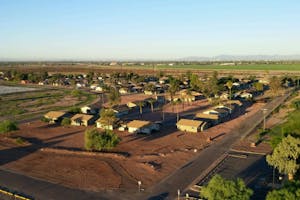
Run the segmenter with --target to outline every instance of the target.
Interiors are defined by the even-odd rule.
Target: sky
[[[282,55],[295,54],[300,54],[300,0],[295,0],[0,0],[0,60],[87,60],[158,59],[162,60],[183,58],[193,56],[242,55],[269,55],[278,54]]]

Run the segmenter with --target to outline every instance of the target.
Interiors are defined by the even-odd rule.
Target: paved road
[[[126,191],[128,192],[120,191],[109,191],[96,193],[72,189],[40,180],[39,180],[3,170],[0,169],[0,185],[23,193],[32,196],[36,199],[53,199],[57,200],[64,199],[91,199],[89,200],[98,199],[129,199],[127,200],[136,199],[138,200],[145,199],[153,200],[158,199],[175,199],[177,195],[177,190],[179,189],[183,191],[202,173],[217,159],[229,151],[230,148],[234,142],[243,136],[248,134],[258,125],[262,122],[263,118],[262,112],[259,111],[248,120],[240,125],[240,127],[230,133],[226,134],[223,139],[203,150],[199,154],[196,158],[188,163],[172,174],[170,175],[154,186],[142,192]],[[282,103],[289,95],[288,94],[277,98],[264,107],[268,109],[268,115],[276,107]]]
[[[200,175],[215,162],[215,160],[222,156],[229,151],[234,142],[249,134],[253,130],[263,121],[263,115],[262,111],[259,111],[242,123],[238,126],[240,127],[225,135],[222,140],[216,142],[205,149],[201,151],[197,157],[163,180],[159,183],[152,187],[148,189],[144,192],[136,195],[135,199],[161,200],[164,199],[175,199],[177,196],[177,190],[185,191],[191,184]],[[267,111],[266,115],[269,115],[274,109],[280,105],[290,96],[290,92],[282,96],[276,98],[271,102],[264,107]]]

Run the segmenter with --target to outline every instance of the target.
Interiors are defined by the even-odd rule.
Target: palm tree
[[[140,116],[142,116],[144,103],[143,101],[139,101],[138,104],[140,111]]]
[[[231,80],[229,80],[226,84],[227,88],[228,86],[229,91],[230,105],[231,108],[231,99],[232,97],[231,90],[233,86],[233,84]],[[229,113],[231,114],[231,109],[230,107]]]
[[[151,98],[148,100],[149,105],[150,103],[152,114],[154,112],[154,108],[153,105],[155,101],[155,99]]]
[[[173,105],[176,105],[176,119],[178,123],[179,120],[179,111],[178,106],[181,102],[181,100],[179,99],[177,100],[172,102]]]

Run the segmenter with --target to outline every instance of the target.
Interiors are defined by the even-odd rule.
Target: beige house
[[[114,126],[112,125],[106,125],[101,122],[99,118],[96,122],[96,127],[99,128],[109,130],[113,130],[114,128]]]
[[[202,131],[208,128],[208,126],[207,122],[205,122],[197,120],[184,119],[180,119],[177,123],[176,125],[179,130],[187,132],[191,132],[196,133],[200,131]]]
[[[127,124],[128,132],[131,133],[142,133],[149,134],[153,131],[158,131],[159,129],[159,125],[151,122],[149,121],[137,120],[133,120]]]
[[[94,121],[93,117],[94,119],[94,116],[93,115],[81,114],[78,114],[74,115],[71,119],[71,125],[80,126],[86,126],[91,125]]]
[[[58,111],[51,111],[47,113],[43,116],[50,121],[48,122],[50,123],[57,123],[61,121],[66,114],[66,112]]]

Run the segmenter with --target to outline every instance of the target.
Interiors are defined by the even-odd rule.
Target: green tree
[[[0,133],[6,133],[16,130],[18,130],[17,124],[14,122],[9,120],[5,120],[1,122],[0,125]]]
[[[65,116],[61,122],[62,127],[63,126],[67,126],[71,124],[71,122],[70,118],[66,117]]]
[[[170,93],[171,101],[173,101],[173,98],[176,93],[179,89],[179,81],[175,78],[171,77],[169,78],[170,80],[170,85],[168,89],[169,95]]]
[[[190,86],[192,90],[199,91],[201,87],[201,81],[199,80],[199,76],[195,74],[191,74],[190,85]]]
[[[280,78],[276,76],[272,76],[270,79],[269,84],[270,89],[273,95],[274,94],[275,96],[278,95],[279,92],[282,87]]]
[[[106,126],[106,127],[113,126],[113,125],[117,120],[117,119],[113,110],[111,109],[102,109],[100,113],[100,119],[99,119],[101,123],[102,124]]]
[[[218,84],[218,72],[216,71],[215,70],[212,76],[209,80],[208,85],[209,89],[214,96],[218,94],[220,90]]]
[[[86,150],[95,150],[99,151],[104,150],[108,150],[113,148],[120,142],[120,138],[113,132],[109,130],[105,130],[104,132],[98,132],[98,130],[96,129],[89,129],[85,131],[84,140],[84,145]]]
[[[230,101],[232,96],[232,91],[233,83],[230,79],[226,84],[226,85],[229,90],[229,95]]]
[[[245,186],[245,183],[240,179],[234,180],[236,181],[227,180],[223,179],[220,175],[216,175],[209,181],[208,185],[203,187],[200,191],[200,196],[205,198],[209,200],[248,200],[253,193],[253,191]]]
[[[253,85],[256,91],[261,92],[263,91],[263,84],[259,82],[255,82]]]
[[[298,181],[292,181],[285,184],[283,188],[277,190],[273,190],[268,193],[266,197],[266,200],[296,200],[300,199],[300,182]]]
[[[121,96],[119,92],[116,88],[110,88],[108,95],[108,97],[109,103],[111,107],[117,105],[121,102]]]
[[[266,159],[268,163],[268,164],[278,169],[280,173],[288,174],[290,180],[292,180],[294,175],[297,171],[299,167],[299,163],[298,165],[297,160],[299,158],[300,152],[300,139],[293,137],[289,135],[281,141],[274,150],[272,154],[267,156]]]

